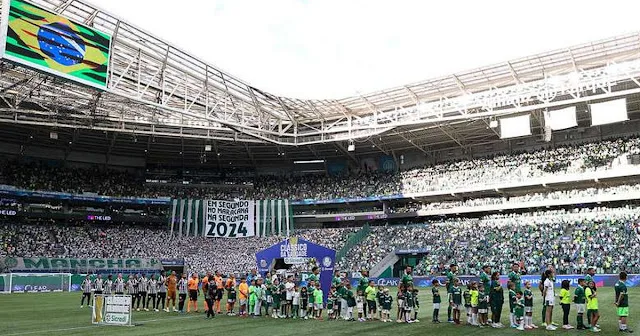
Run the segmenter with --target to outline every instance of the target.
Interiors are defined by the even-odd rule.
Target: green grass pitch
[[[419,314],[420,323],[411,324],[383,323],[378,321],[364,322],[295,320],[286,320],[266,318],[244,318],[219,316],[211,320],[205,319],[202,313],[185,314],[158,312],[133,312],[133,321],[136,326],[131,328],[114,326],[94,326],[90,324],[91,312],[89,308],[80,309],[81,293],[19,294],[0,295],[0,328],[2,336],[33,335],[169,335],[185,334],[200,335],[277,335],[395,335],[399,336],[412,335],[516,335],[522,333],[530,335],[563,335],[594,334],[590,331],[567,331],[559,329],[555,331],[519,331],[507,328],[498,330],[490,328],[481,329],[462,325],[456,326],[445,323],[437,325],[431,324],[432,305],[429,289],[422,289],[420,293],[421,308]],[[599,335],[619,335],[612,288],[602,288],[598,290],[601,316],[600,324],[602,331]],[[629,327],[640,335],[640,289],[630,288],[630,308]],[[535,301],[534,314],[534,323],[541,325],[540,298],[538,294]],[[556,307],[553,320],[558,323],[562,322],[561,308]],[[571,306],[570,323],[575,326],[575,307]],[[446,321],[446,308],[440,310],[440,320]],[[503,312],[503,324],[508,324],[508,313]],[[505,312],[508,308],[505,304]]]

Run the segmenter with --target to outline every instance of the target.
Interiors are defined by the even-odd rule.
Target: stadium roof
[[[25,141],[25,133],[31,137],[54,128],[67,135],[76,150],[85,139],[87,151],[120,152],[124,155],[166,151],[169,159],[178,149],[183,156],[189,153],[188,147],[202,154],[204,144],[212,144],[214,153],[229,153],[236,159],[244,158],[254,164],[283,152],[298,158],[355,157],[345,149],[352,140],[358,147],[358,155],[376,153],[390,154],[411,149],[424,152],[451,147],[463,147],[500,140],[498,130],[488,125],[497,117],[516,113],[533,112],[533,134],[541,135],[543,110],[624,96],[632,103],[640,91],[640,64],[636,64],[640,57],[640,34],[634,33],[514,60],[394,88],[336,100],[321,99],[307,100],[277,96],[263,91],[116,17],[87,2],[72,0],[34,0],[30,2],[113,36],[107,91],[103,91],[83,86],[4,61],[0,67],[0,128],[8,141]],[[581,89],[574,91],[565,89],[555,92],[551,100],[543,100],[539,94],[523,100],[523,91],[549,87],[551,80],[565,79]],[[589,86],[597,76],[610,77],[606,85]],[[610,70],[621,64],[631,64],[622,69]]]

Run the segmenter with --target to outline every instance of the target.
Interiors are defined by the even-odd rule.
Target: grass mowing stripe
[[[43,333],[47,333],[65,331],[70,331],[75,330],[95,328],[104,327],[119,327],[117,326],[95,325],[91,325],[87,326],[83,326],[67,328],[57,329],[53,330],[49,329],[45,330],[33,331],[24,332],[9,334],[5,334],[2,336],[10,336],[25,335]],[[181,316],[179,317],[173,317],[157,319],[145,320],[139,321],[133,324],[136,325],[144,325],[144,323],[153,322],[165,321],[170,320],[175,320],[196,318],[198,316]]]
[[[259,335],[299,336],[311,333],[319,335],[414,336],[429,335],[448,336],[479,335],[504,336],[518,335],[518,332],[509,328],[499,329],[487,328],[483,329],[466,326],[455,326],[448,323],[436,324],[431,323],[432,308],[430,290],[426,288],[420,290],[419,296],[421,305],[419,313],[420,323],[410,325],[375,321],[369,322],[326,321],[259,318],[243,318],[220,315],[213,319],[205,319],[204,313],[181,315],[176,313],[154,312],[133,312],[132,322],[138,325],[134,328],[106,327],[98,327],[90,324],[91,309],[79,309],[80,293],[25,294],[0,295],[0,328],[3,336],[57,335],[72,336],[107,336],[127,334],[139,336],[152,336],[184,334],[209,334],[213,332],[234,336]],[[602,332],[598,335],[619,335],[613,293],[613,288],[600,288],[599,292]],[[630,311],[629,326],[633,329],[640,330],[640,288],[629,288]],[[534,302],[534,322],[540,326],[541,296],[536,295]],[[554,334],[565,336],[591,335],[591,332],[566,331],[562,330]],[[528,336],[551,335],[551,331],[538,330],[522,333]],[[562,322],[562,311],[557,305],[554,311],[554,322]],[[576,318],[575,304],[571,306],[570,323],[575,326]],[[507,323],[508,304],[504,306],[502,323]],[[446,320],[446,305],[440,311],[440,320]],[[391,316],[395,318],[395,303]],[[465,319],[463,311],[463,324]]]

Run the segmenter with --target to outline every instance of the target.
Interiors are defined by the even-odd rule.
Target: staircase
[[[336,261],[342,260],[353,247],[358,245],[368,236],[371,231],[370,225],[365,224],[361,229],[351,235],[347,240],[344,245],[341,249],[337,251],[336,256]]]

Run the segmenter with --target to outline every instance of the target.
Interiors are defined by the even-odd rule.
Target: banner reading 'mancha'
[[[21,0],[10,0],[10,11],[5,11],[5,16],[2,20],[8,20],[8,27],[6,32],[2,32],[2,38],[6,40],[1,47],[4,51],[2,57],[14,62],[88,85],[103,89],[107,87],[107,78],[111,40],[111,36],[86,26],[72,22],[66,18]]]
[[[158,259],[122,258],[113,259],[109,258],[90,258],[86,259],[74,258],[51,258],[45,257],[23,258],[6,257],[0,260],[0,265],[11,271],[41,271],[54,272],[84,270],[120,270],[124,269],[133,270],[145,270],[162,269],[162,264]]]

